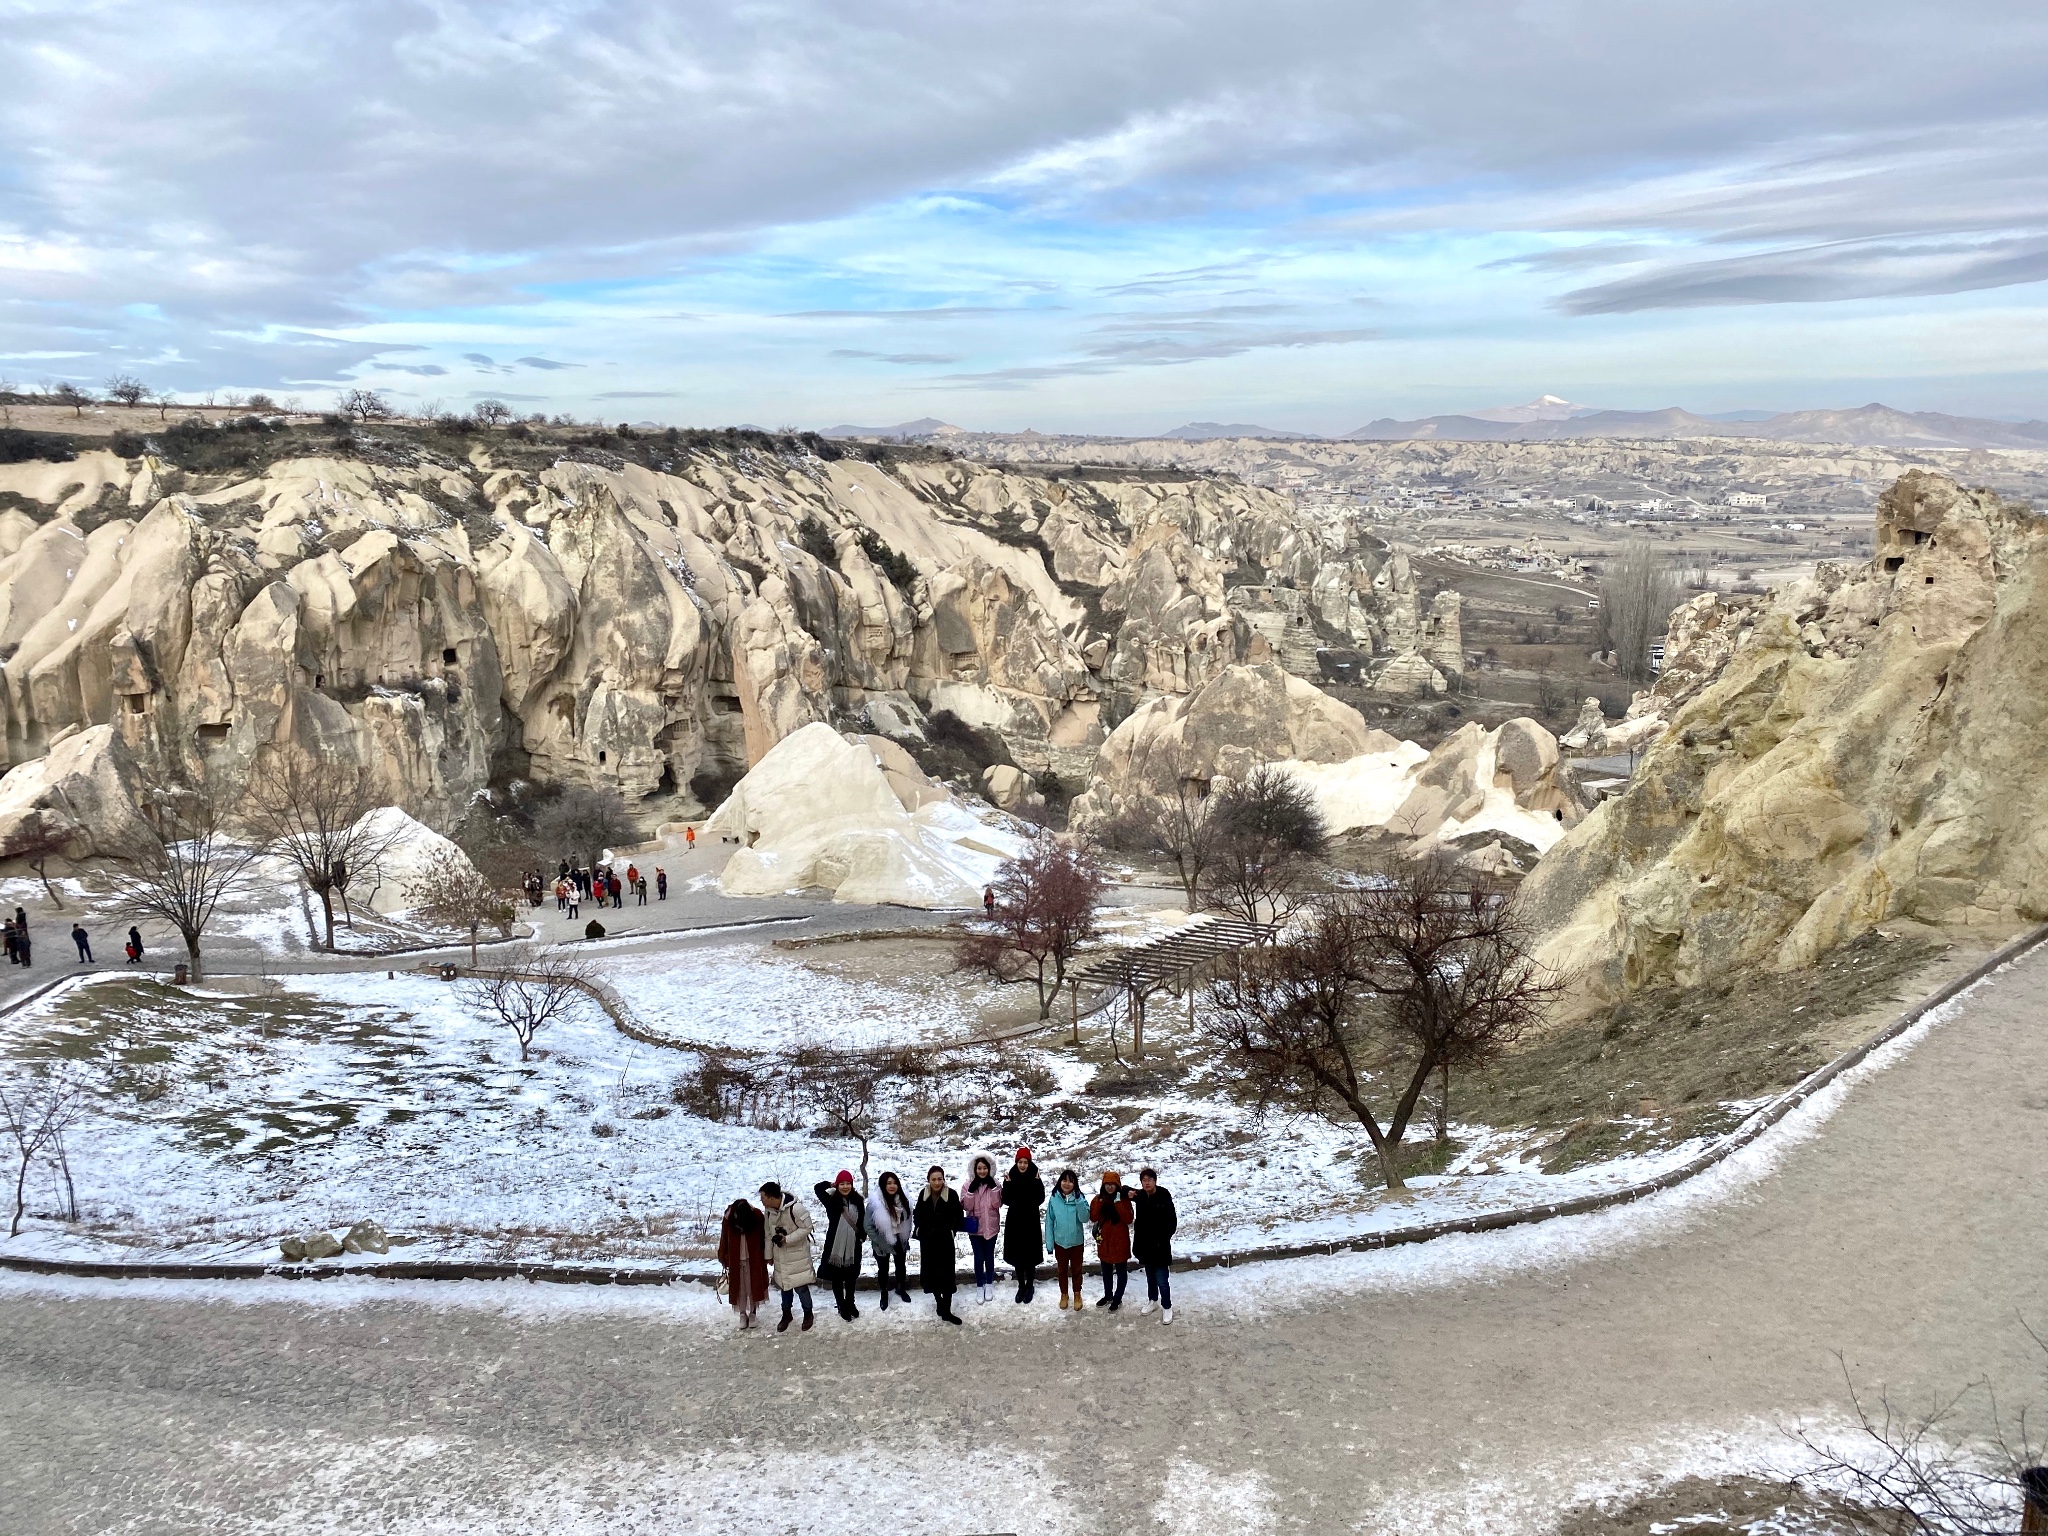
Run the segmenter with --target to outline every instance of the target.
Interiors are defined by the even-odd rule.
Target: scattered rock
[[[342,1248],[349,1253],[388,1254],[390,1243],[381,1225],[372,1220],[360,1220],[349,1229],[342,1240]]]

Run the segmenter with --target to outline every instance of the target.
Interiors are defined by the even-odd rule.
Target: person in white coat
[[[812,1260],[810,1219],[798,1201],[784,1193],[779,1184],[772,1181],[763,1185],[759,1193],[766,1215],[766,1230],[772,1278],[780,1295],[782,1316],[776,1331],[785,1332],[792,1324],[793,1304],[800,1300],[803,1314],[802,1330],[809,1331],[814,1322],[811,1288],[817,1278]]]
[[[870,1239],[877,1267],[882,1310],[887,1310],[891,1300],[890,1266],[893,1259],[896,1298],[907,1305],[911,1300],[907,1288],[907,1256],[912,1234],[913,1211],[896,1172],[884,1170],[868,1198],[867,1209]]]

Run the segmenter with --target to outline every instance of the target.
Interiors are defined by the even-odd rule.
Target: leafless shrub
[[[103,387],[105,396],[127,408],[132,408],[151,396],[149,387],[133,376],[123,373],[115,373],[108,378]]]
[[[74,1073],[60,1069],[24,1073],[0,1084],[0,1126],[14,1149],[16,1173],[9,1237],[17,1236],[25,1209],[27,1177],[37,1158],[49,1156],[65,1181],[69,1214],[76,1217],[76,1200],[63,1147],[64,1132],[85,1114],[90,1101],[86,1081]]]
[[[1804,1429],[1797,1436],[1815,1456],[1816,1464],[1795,1481],[1825,1491],[1843,1490],[1864,1507],[1860,1523],[1887,1536],[2007,1536],[2019,1530],[2028,1469],[2034,1469],[2043,1448],[2032,1444],[2023,1413],[2008,1426],[1993,1398],[1989,1406],[1994,1430],[1987,1457],[1970,1456],[1947,1432],[1964,1403],[1979,1393],[1990,1396],[1990,1387],[1981,1381],[1936,1402],[1918,1415],[1899,1409],[1883,1391],[1874,1412],[1866,1403],[1843,1369],[1858,1425],[1858,1453],[1817,1439]]]
[[[1326,826],[1313,794],[1301,781],[1270,764],[1260,764],[1240,779],[1228,782],[1210,795],[1205,818],[1213,831],[1209,861],[1202,882],[1206,904],[1245,921],[1285,923],[1324,883],[1320,858],[1329,843]]]
[[[374,390],[359,388],[344,392],[337,400],[337,414],[362,423],[389,418],[394,413],[385,396]]]
[[[580,960],[550,949],[513,957],[505,969],[479,973],[458,984],[464,1001],[477,1011],[495,1015],[519,1043],[521,1062],[528,1061],[534,1037],[564,1014],[585,991],[589,981],[588,968]]]
[[[433,856],[420,874],[403,889],[414,915],[432,925],[467,932],[473,967],[478,963],[478,940],[481,929],[490,925],[502,934],[509,933],[516,911],[511,896],[471,863],[463,854],[444,849]]]

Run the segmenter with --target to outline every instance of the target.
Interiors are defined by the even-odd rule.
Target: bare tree
[[[1360,1123],[1374,1146],[1388,1189],[1402,1190],[1399,1148],[1430,1077],[1448,1068],[1485,1062],[1512,1044],[1548,1007],[1562,988],[1529,958],[1526,928],[1511,902],[1494,893],[1456,890],[1444,869],[1427,865],[1382,877],[1372,888],[1323,897],[1314,906],[1303,931],[1286,942],[1246,952],[1240,970],[1211,983],[1212,1035],[1225,1054],[1243,1068],[1262,1108],[1334,1096]]]
[[[358,388],[344,392],[337,401],[338,412],[344,416],[363,423],[390,418],[393,410],[385,396],[374,390]]]
[[[1173,792],[1149,799],[1114,822],[1105,835],[1112,845],[1149,853],[1171,863],[1183,888],[1187,911],[1200,908],[1205,880],[1220,837],[1220,824],[1211,820],[1207,785],[1178,762],[1174,766]]]
[[[537,837],[548,849],[569,854],[580,863],[595,867],[604,849],[640,841],[640,831],[632,821],[621,792],[609,787],[569,786],[540,810],[535,819]]]
[[[1609,563],[1601,583],[1600,629],[1605,646],[1615,653],[1617,671],[1625,680],[1642,681],[1651,675],[1650,646],[1662,636],[1680,596],[1677,578],[1646,538],[1629,540],[1617,557]]]
[[[106,380],[103,389],[107,397],[123,406],[131,409],[150,397],[149,388],[139,379],[124,373],[115,373]]]
[[[479,1011],[494,1014],[513,1034],[519,1044],[521,1062],[528,1061],[534,1037],[565,1013],[590,986],[588,969],[579,960],[555,950],[542,950],[515,957],[505,969],[475,974],[459,984],[465,1003]]]
[[[68,828],[32,814],[23,818],[16,835],[0,846],[0,854],[27,864],[40,881],[51,904],[62,911],[64,905],[48,874],[47,865],[50,858],[63,856],[72,844],[73,836]]]
[[[160,421],[167,419],[168,410],[179,402],[174,391],[159,388],[150,399],[158,410]]]
[[[195,786],[166,783],[147,794],[139,808],[142,825],[112,849],[122,863],[109,872],[116,913],[130,918],[158,918],[176,929],[184,940],[193,977],[202,975],[201,939],[219,904],[261,850],[229,834],[223,801],[211,785],[203,782]]]
[[[511,407],[501,399],[486,398],[476,402],[470,413],[474,420],[488,428],[500,427],[512,419],[513,413]]]
[[[273,397],[264,392],[259,391],[250,395],[247,401],[247,408],[252,412],[265,415],[272,415],[280,413],[280,407]]]
[[[303,883],[322,900],[326,950],[335,949],[335,899],[338,893],[345,901],[349,880],[387,854],[396,837],[395,823],[389,827],[369,817],[382,803],[368,770],[358,764],[293,752],[271,755],[249,779],[242,817],[257,839],[296,869]]]
[[[72,406],[76,416],[82,417],[83,404],[91,403],[92,396],[69,382],[60,382],[50,387],[48,393],[57,404]]]
[[[467,932],[474,968],[477,964],[479,931],[488,925],[507,935],[514,919],[515,907],[509,894],[479,870],[460,852],[443,850],[432,857],[420,875],[406,885],[403,892],[415,915],[432,925]]]
[[[1098,910],[1108,879],[1090,848],[1041,834],[1023,857],[1002,864],[993,883],[997,908],[987,929],[964,938],[955,950],[958,965],[1008,983],[1031,978],[1037,987],[1041,1019],[1049,1017],[1052,1002],[1064,982],[1067,965],[1079,947],[1099,933]]]
[[[0,1125],[15,1149],[16,1168],[13,1209],[8,1236],[17,1236],[25,1209],[27,1176],[37,1157],[61,1148],[63,1132],[85,1114],[89,1101],[88,1089],[80,1077],[61,1070],[44,1070],[20,1075],[0,1084]],[[75,1217],[75,1194],[70,1204]]]
[[[855,1142],[860,1148],[859,1184],[864,1197],[869,1189],[870,1144],[881,1129],[886,1092],[895,1083],[931,1075],[926,1058],[912,1047],[854,1052],[812,1045],[792,1051],[779,1063],[781,1074],[791,1087],[800,1106],[826,1135]]]
[[[1271,764],[1260,764],[1239,780],[1226,782],[1210,796],[1206,816],[1215,829],[1203,886],[1207,904],[1245,921],[1285,923],[1321,885],[1320,857],[1328,846],[1327,828],[1312,791],[1303,782]]]
[[[1817,1439],[1803,1429],[1796,1434],[1814,1455],[1816,1465],[1794,1480],[1822,1491],[1848,1489],[1865,1509],[1858,1526],[1890,1536],[2005,1536],[2023,1529],[2017,1513],[2030,1490],[2038,1496],[2048,1495],[2037,1463],[2042,1449],[2031,1441],[2024,1414],[2009,1426],[1995,1399],[1990,1402],[1992,1466],[1966,1453],[1950,1439],[1948,1427],[1966,1399],[1991,1390],[1982,1381],[1934,1402],[1924,1413],[1904,1412],[1882,1393],[1875,1411],[1867,1406],[1843,1368],[1860,1433],[1862,1455]]]

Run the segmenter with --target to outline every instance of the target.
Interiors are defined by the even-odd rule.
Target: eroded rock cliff
[[[267,753],[303,747],[369,764],[392,802],[442,827],[495,775],[605,784],[682,809],[710,801],[790,733],[812,722],[914,737],[927,713],[943,709],[1001,735],[1021,769],[1082,775],[1111,725],[1149,696],[1196,688],[1245,655],[1253,639],[1224,599],[1223,572],[1294,560],[1290,501],[1211,476],[1141,471],[1019,473],[930,455],[822,456],[788,439],[656,440],[635,459],[607,452],[471,445],[467,457],[396,433],[346,454],[286,456],[243,476],[195,474],[98,450],[67,463],[0,466],[0,702],[9,764],[39,764],[59,742],[102,727],[132,760],[234,785]],[[48,802],[40,766],[9,780],[22,804]]]
[[[2048,524],[2030,511],[1915,470],[1880,498],[1874,560],[1858,567],[1827,566],[1751,611],[1682,610],[1687,672],[1673,683],[1668,727],[1647,748],[1628,791],[1600,807],[1552,850],[1524,887],[1524,900],[1551,925],[1545,954],[1602,996],[1660,982],[1699,983],[1733,966],[1793,967],[1884,921],[1997,926],[2048,918],[2048,781],[2038,766],[2048,735]]]

